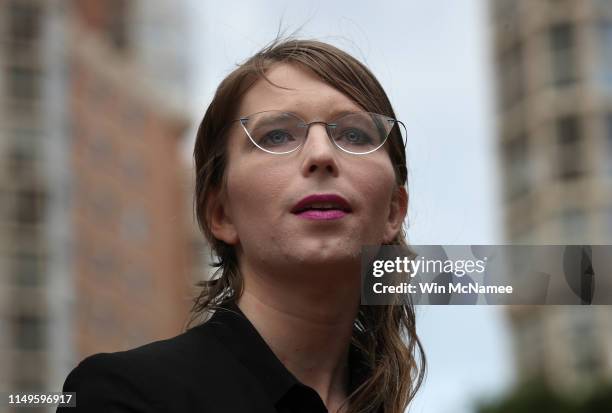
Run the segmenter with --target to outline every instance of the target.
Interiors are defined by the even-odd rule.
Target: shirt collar
[[[268,346],[255,328],[233,300],[219,306],[211,318],[207,323],[212,327],[216,336],[236,358],[240,361],[261,384],[275,404],[293,387],[302,383],[287,369]],[[363,382],[368,377],[368,370],[359,350],[352,344],[349,350],[349,392],[351,392]]]
[[[230,301],[219,306],[211,318],[207,323],[213,327],[215,335],[226,347],[250,372],[261,384],[272,400],[275,403],[295,385],[300,382],[286,369],[241,310],[234,302]]]

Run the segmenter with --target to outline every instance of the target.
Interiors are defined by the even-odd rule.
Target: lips
[[[299,214],[308,213],[311,215],[336,216],[340,213],[343,215],[352,211],[350,204],[345,199],[338,195],[332,194],[317,194],[308,196],[299,201],[290,211],[294,214]]]

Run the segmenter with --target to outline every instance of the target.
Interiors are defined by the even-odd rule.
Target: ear
[[[394,192],[392,197],[383,240],[384,243],[390,243],[397,235],[400,231],[407,213],[408,203],[408,194],[404,186],[398,186]]]
[[[215,191],[210,196],[206,212],[209,221],[209,225],[212,233],[215,237],[229,245],[236,245],[239,241],[238,233],[228,212],[229,209],[226,201],[226,197],[219,191]]]

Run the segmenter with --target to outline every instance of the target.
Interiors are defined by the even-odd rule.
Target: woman
[[[318,41],[289,40],[273,43],[243,63],[222,81],[199,127],[194,152],[196,171],[195,207],[199,225],[219,259],[216,279],[201,283],[202,290],[194,305],[192,321],[212,315],[209,320],[176,337],[120,353],[93,355],[82,362],[68,377],[63,391],[77,391],[77,411],[310,412],[403,412],[420,384],[424,373],[424,355],[416,333],[414,311],[410,305],[360,306],[360,254],[362,245],[406,244],[402,227],[408,206],[406,157],[402,137],[388,98],[377,80],[363,64],[339,49]]]

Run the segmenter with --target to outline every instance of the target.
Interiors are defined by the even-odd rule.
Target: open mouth
[[[326,211],[337,210],[342,211],[347,213],[350,212],[350,208],[339,204],[329,203],[313,203],[293,210],[292,213],[298,214],[307,211]]]
[[[315,219],[335,219],[340,218],[353,211],[352,210],[348,202],[343,198],[334,194],[324,194],[320,195],[314,195],[308,196],[303,199],[294,206],[291,211],[292,213],[306,218]]]

